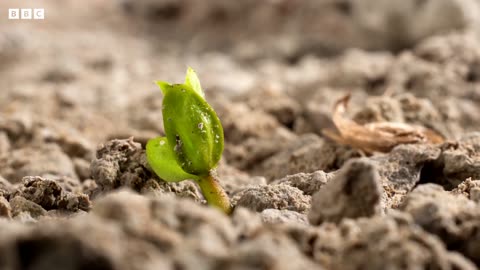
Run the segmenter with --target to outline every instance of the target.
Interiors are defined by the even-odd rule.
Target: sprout
[[[191,179],[198,183],[204,196],[209,204],[219,208],[229,214],[232,210],[228,196],[218,182],[216,176],[215,169],[221,157],[224,146],[224,137],[222,125],[215,112],[206,101],[198,78],[193,69],[188,68],[184,84],[172,84],[159,81],[155,82],[160,88],[164,96],[163,103],[163,120],[166,137],[159,137],[149,140],[146,147],[147,160],[155,173],[162,179],[168,182],[176,182]]]

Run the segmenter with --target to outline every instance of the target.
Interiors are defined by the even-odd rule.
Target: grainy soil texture
[[[37,0],[0,0],[0,270],[154,270],[201,270],[420,269],[467,270],[480,268],[480,0],[271,0],[115,0]],[[235,209],[229,216],[208,205],[194,180],[167,184],[154,173],[147,160],[144,147],[149,139],[165,134],[162,117],[162,94],[153,81],[182,82],[188,65],[197,71],[208,101],[218,114],[224,128],[225,150],[216,172]],[[8,8],[44,8],[44,20],[8,19]]]

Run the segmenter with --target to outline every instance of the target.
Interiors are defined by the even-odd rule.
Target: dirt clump
[[[334,177],[335,173],[326,173],[320,170],[310,173],[300,173],[289,175],[283,178],[274,181],[272,184],[285,184],[300,189],[306,195],[312,196],[314,194],[318,191]]]
[[[13,150],[7,158],[5,155],[0,163],[0,174],[13,183],[17,183],[21,181],[24,176],[45,176],[52,175],[62,177],[62,176],[74,178],[77,178],[71,159],[65,154],[57,144],[46,144],[44,145]]]
[[[178,183],[168,183],[161,180],[152,172],[147,162],[145,152],[140,143],[136,142],[131,138],[121,140],[117,139],[108,142],[97,150],[96,159],[93,160],[90,168],[92,176],[98,187],[90,194],[94,197],[112,190],[122,188],[129,188],[137,191],[141,193],[151,193],[155,194],[172,192],[177,194],[181,197],[188,197],[198,201],[201,198],[197,187],[192,182],[186,181]]]
[[[442,152],[441,158],[444,165],[443,170],[443,174],[447,179],[451,183],[455,186],[470,177],[474,179],[480,179],[480,157],[478,154],[480,147],[480,133],[468,133],[457,141],[459,142],[452,145],[446,145]]]
[[[360,159],[349,161],[334,178],[316,193],[312,196],[312,207],[309,212],[308,216],[309,220],[312,225],[317,225],[324,222],[333,222],[338,223],[344,218],[350,218],[369,217],[381,214],[383,209],[382,202],[383,192],[377,169],[371,162]]]
[[[348,220],[341,222],[337,228],[328,225],[322,226],[313,233],[314,237],[311,245],[313,257],[324,265],[336,269],[357,269],[366,265],[371,269],[399,268],[403,267],[412,268],[420,268],[432,266],[446,269],[459,267],[461,269],[476,269],[470,260],[460,257],[456,252],[448,251],[442,242],[435,237],[420,229],[414,229],[410,216],[400,213],[395,213],[387,216],[387,218],[378,216],[370,218],[362,218],[355,222]]]
[[[478,223],[479,209],[475,202],[462,195],[458,195],[452,194],[446,191],[440,186],[433,184],[428,184],[424,185],[420,185],[409,194],[400,208],[404,211],[411,214],[415,223],[419,225],[427,231],[441,238],[449,249],[455,250],[465,255],[478,264],[480,257],[477,251],[477,238],[476,229],[479,225]]]
[[[303,194],[301,190],[291,186],[283,184],[276,185],[269,185],[247,188],[237,194],[236,205],[248,208],[254,211],[258,211],[260,212],[267,209],[289,210],[304,213],[309,209],[311,197]]]

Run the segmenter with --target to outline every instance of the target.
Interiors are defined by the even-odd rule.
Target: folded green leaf
[[[190,86],[192,83],[196,87],[200,87],[199,83],[194,82],[199,80],[194,76],[187,76],[187,80],[191,79],[189,84],[176,84],[172,85],[162,82],[156,82],[164,94],[163,105],[163,115],[164,127],[166,135],[176,159],[181,168],[188,173],[198,175],[208,175],[211,170],[216,167],[222,155],[224,144],[224,138],[223,129],[219,119],[214,111],[201,95]]]
[[[192,179],[197,180],[199,176],[192,175],[185,172],[182,169],[178,164],[175,158],[175,154],[174,153],[169,146],[168,142],[166,137],[158,137],[148,141],[146,148],[146,153],[148,162],[154,171],[159,177],[168,182],[178,182],[187,179]]]

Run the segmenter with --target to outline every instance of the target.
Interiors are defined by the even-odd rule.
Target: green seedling
[[[220,185],[216,176],[215,169],[221,157],[224,147],[224,135],[221,123],[214,110],[206,101],[198,78],[193,69],[188,68],[184,84],[171,84],[160,81],[155,82],[160,88],[164,96],[163,103],[163,120],[166,137],[159,137],[149,140],[146,147],[147,160],[154,172],[162,179],[168,182],[177,182],[189,179],[198,183],[204,196],[209,204],[219,208],[229,215],[232,209],[228,196]]]

